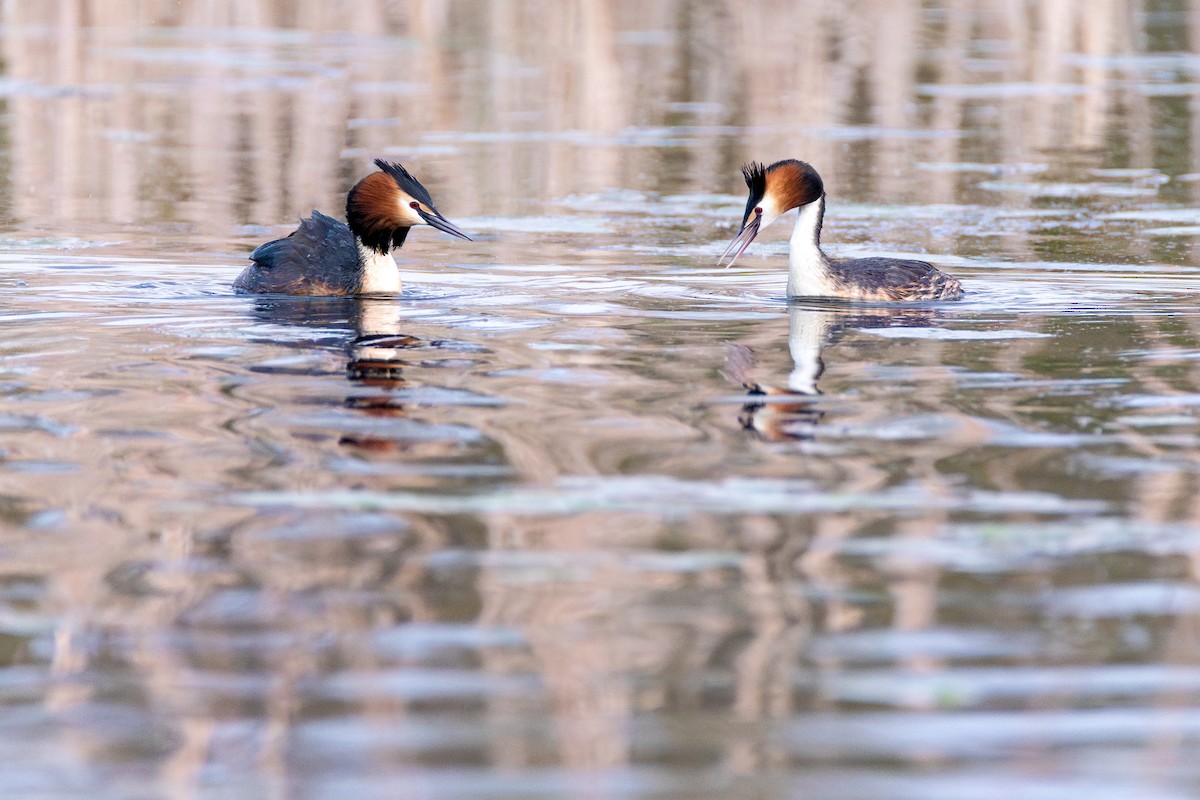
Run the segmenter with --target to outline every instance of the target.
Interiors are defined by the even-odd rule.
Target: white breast
[[[365,294],[380,293],[399,293],[402,285],[398,269],[394,258],[390,253],[382,254],[359,243],[360,260],[363,266],[362,278],[360,292]]]

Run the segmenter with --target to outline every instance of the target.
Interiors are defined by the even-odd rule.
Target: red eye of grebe
[[[410,207],[415,210],[419,210],[419,203],[415,201],[411,202],[410,203]]]
[[[756,207],[754,212],[758,215],[762,215],[763,211],[762,207]]]

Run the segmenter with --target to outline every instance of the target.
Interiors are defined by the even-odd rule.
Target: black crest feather
[[[742,171],[749,193],[751,203],[757,203],[765,195],[767,169],[762,163],[753,161],[743,166]]]
[[[434,208],[430,195],[423,185],[400,164],[385,161],[381,159],[375,159],[374,163],[381,170],[393,178],[401,189],[415,199],[431,209]]]
[[[742,227],[744,228],[756,206],[762,201],[766,190],[766,167],[761,163],[753,161],[743,166],[742,171],[745,181],[749,190],[749,194],[742,223]]]

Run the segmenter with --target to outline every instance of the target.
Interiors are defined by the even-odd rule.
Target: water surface
[[[0,33],[0,795],[24,797],[849,798],[1187,798],[1200,778],[1189,755],[1200,742],[1199,273],[1194,251],[1200,216],[1190,5],[1052,2],[1014,18],[1003,3],[864,3],[834,13],[785,3],[360,3],[361,17],[299,4],[192,1],[159,7],[105,1],[70,7],[8,4]],[[252,298],[228,289],[253,245],[286,232],[313,206],[339,213],[346,189],[378,155],[404,161],[473,244],[417,229],[403,249],[400,299]],[[774,227],[729,271],[714,264],[742,217],[741,163],[800,156],[820,168],[830,194],[824,237],[832,254],[921,256],[959,275],[970,292],[962,302],[891,307],[784,301],[787,224]]]

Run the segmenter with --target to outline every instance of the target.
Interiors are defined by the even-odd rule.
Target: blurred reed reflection
[[[437,195],[457,214],[520,214],[562,197],[621,187],[672,193],[736,190],[736,169],[744,160],[799,156],[815,163],[845,200],[960,202],[997,199],[960,170],[920,170],[918,163],[1011,165],[1053,159],[1057,170],[1103,167],[1156,168],[1173,175],[1198,170],[1197,148],[1185,147],[1196,121],[1194,89],[1148,93],[1141,82],[1161,63],[1144,57],[1177,44],[1171,33],[1197,25],[1192,7],[1168,3],[1152,15],[1132,0],[1048,0],[1026,14],[1006,0],[944,2],[862,0],[832,8],[820,2],[614,2],[545,0],[507,5],[469,0],[365,1],[352,6],[279,0],[81,1],[62,3],[6,3],[0,32],[6,96],[0,131],[6,144],[0,176],[8,225],[20,229],[98,232],[119,224],[168,232],[178,223],[206,250],[224,251],[244,225],[281,225],[316,207],[337,210],[347,187],[374,155],[417,160]],[[1195,182],[1172,187],[1192,199]],[[1184,64],[1166,61],[1165,68],[1186,75]],[[1005,202],[1033,202],[1018,194]]]
[[[388,677],[424,663],[424,655],[390,651],[373,633],[462,624],[513,635],[505,645],[441,654],[432,661],[441,669],[477,670],[490,687],[486,708],[470,714],[481,726],[501,728],[538,713],[542,701],[554,732],[548,741],[537,735],[507,737],[465,757],[507,769],[530,768],[547,758],[572,770],[627,768],[637,760],[630,725],[638,716],[729,713],[741,725],[718,738],[681,734],[671,749],[719,750],[718,762],[729,774],[751,778],[759,769],[786,765],[787,754],[758,723],[784,719],[808,707],[806,652],[814,630],[825,635],[862,626],[865,613],[846,591],[853,581],[835,557],[835,543],[883,517],[689,514],[683,507],[677,520],[654,513],[579,512],[531,515],[501,511],[469,517],[339,511],[259,513],[204,539],[209,579],[185,593],[155,600],[181,634],[160,644],[163,660],[139,658],[138,670],[198,673],[237,670],[232,628],[287,634],[284,649],[262,648],[255,668],[277,676],[264,709],[242,705],[243,713],[269,716],[272,732],[255,733],[248,741],[279,775],[306,769],[278,748],[320,718],[348,728],[437,712],[461,702],[452,695],[437,701],[391,697]],[[479,350],[407,334],[420,324],[399,315],[404,307],[374,299],[282,298],[257,300],[250,313],[263,324],[296,328],[296,335],[272,337],[272,345],[345,353],[345,409],[365,417],[405,418],[434,430],[447,414],[441,402],[421,410],[427,380],[410,381],[406,372],[440,348],[478,359]],[[473,425],[504,452],[503,462],[542,482],[606,469],[598,445],[625,453],[631,444],[588,427],[590,407],[605,409],[607,426],[639,428],[667,440],[696,435],[659,411],[624,412],[586,396],[536,409],[510,402],[521,381],[502,385],[508,403],[472,415]],[[790,391],[816,390],[822,348],[841,331],[876,326],[928,324],[931,311],[919,309],[861,311],[794,307],[746,337],[760,347],[771,341],[791,357]],[[466,443],[451,436],[422,441],[370,433],[342,435],[336,446],[370,460],[403,453],[412,465],[453,457]],[[926,569],[919,580],[897,567],[897,599],[907,626],[929,626],[937,573]],[[137,586],[162,585],[168,564],[133,561],[112,570],[112,587],[122,595],[143,596]],[[189,745],[173,752],[171,771],[195,776],[215,743],[208,727],[188,725]],[[865,464],[816,465],[810,475],[836,468],[842,489],[879,487],[885,476]],[[546,697],[536,703],[502,688],[508,679],[535,675]],[[354,482],[365,488],[387,489],[390,475],[362,469]],[[674,381],[667,374],[644,376],[639,395],[660,393]],[[394,756],[384,741],[369,769],[385,774]],[[945,513],[935,510],[910,523],[924,536]],[[154,636],[155,625],[144,627],[146,606],[130,626],[136,637]],[[202,657],[192,656],[200,632],[215,642]],[[164,700],[182,689],[169,681],[156,690]],[[285,362],[280,378],[304,373]],[[626,372],[621,364],[605,364],[613,376]],[[687,468],[714,472],[692,458]],[[837,674],[836,658],[821,667]],[[231,690],[215,686],[213,701]]]

